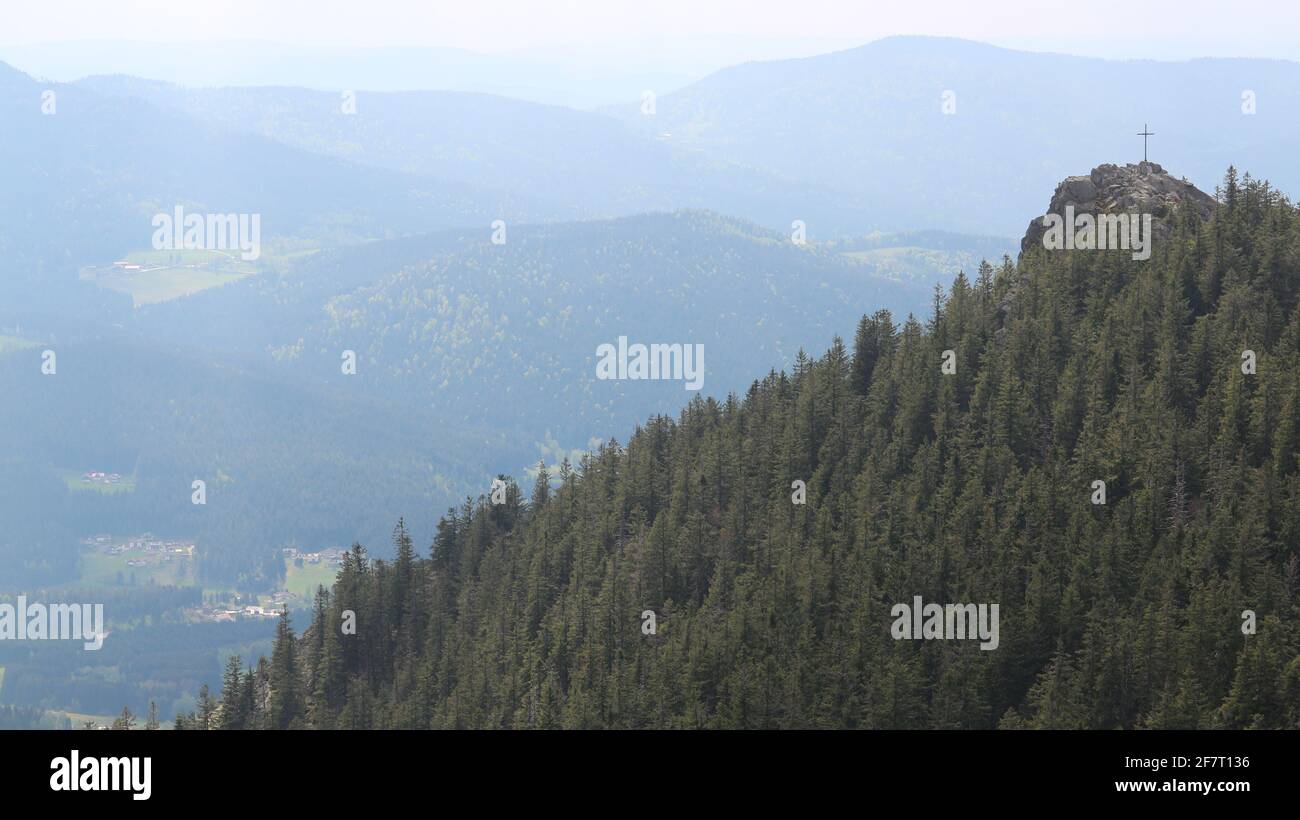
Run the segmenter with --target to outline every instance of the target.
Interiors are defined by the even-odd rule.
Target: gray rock
[[[1207,219],[1216,205],[1215,199],[1185,180],[1172,177],[1157,163],[1145,161],[1140,163],[1123,165],[1105,164],[1096,167],[1086,176],[1070,176],[1060,183],[1052,197],[1046,213],[1064,216],[1066,206],[1073,205],[1075,213],[1152,213],[1153,233],[1157,242],[1167,237],[1170,230],[1169,218],[1178,206],[1190,207],[1200,219]],[[1042,240],[1046,230],[1041,217],[1032,220],[1021,243],[1022,254],[1034,247],[1042,247]]]

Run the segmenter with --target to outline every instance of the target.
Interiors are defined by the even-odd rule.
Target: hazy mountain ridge
[[[411,400],[459,423],[478,419],[539,441],[547,430],[580,446],[650,412],[672,412],[684,393],[680,383],[608,383],[595,380],[595,348],[624,335],[633,341],[706,345],[706,393],[744,389],[753,370],[791,362],[799,347],[835,332],[868,304],[887,304],[903,313],[928,305],[931,281],[890,281],[871,267],[814,245],[796,246],[785,236],[736,219],[690,211],[591,222],[509,228],[505,245],[492,245],[490,232],[454,232],[343,249],[304,260],[283,276],[254,278],[180,302],[148,309],[140,319],[156,333],[179,333],[189,325],[209,326],[239,304],[251,311],[247,329],[208,339],[212,344],[264,342],[264,350],[291,369],[329,375],[342,389],[361,388]],[[357,350],[363,379],[337,379],[340,351]]]
[[[76,85],[43,85],[5,66],[0,94],[0,148],[11,170],[0,193],[0,244],[16,255],[7,259],[8,279],[26,285],[18,294],[30,303],[78,289],[77,269],[86,264],[106,264],[130,250],[149,248],[154,232],[152,216],[183,206],[191,212],[258,214],[262,221],[262,242],[290,237],[327,244],[426,231],[438,227],[489,223],[494,218],[545,220],[558,212],[526,192],[491,192],[469,184],[366,167],[296,149],[258,135],[227,132],[139,99],[101,96]],[[43,92],[53,92],[51,113],[42,113]]]
[[[902,314],[927,308],[932,278],[895,281],[878,275],[881,263],[861,264],[831,248],[794,245],[786,235],[707,212],[680,212],[593,222],[509,227],[505,246],[492,245],[490,229],[455,230],[327,249],[220,288],[131,311],[120,327],[92,326],[35,340],[41,344],[0,358],[14,401],[11,454],[22,456],[27,470],[140,464],[137,493],[128,498],[70,498],[56,481],[42,486],[46,504],[71,505],[65,519],[82,527],[135,527],[197,535],[224,554],[218,573],[228,578],[252,571],[287,542],[348,541],[398,516],[439,510],[483,486],[490,475],[586,448],[653,413],[673,413],[688,394],[681,381],[598,381],[595,349],[626,335],[631,342],[705,345],[703,392],[717,396],[746,389],[754,373],[792,362],[799,348],[834,334],[868,306],[889,305]],[[219,471],[237,481],[222,492],[248,526],[261,521],[257,538],[243,524],[230,531],[211,530],[182,505],[190,481]],[[352,475],[369,488],[351,502],[320,505]],[[59,352],[61,373],[50,382],[39,374],[39,353],[47,345]],[[266,415],[260,407],[290,408],[294,396],[319,412]],[[346,350],[357,354],[357,375],[343,375],[340,360]],[[175,512],[147,521],[150,505]],[[325,449],[330,458],[292,458]],[[402,442],[425,441],[433,451],[405,446]],[[384,459],[400,467],[383,473]]]
[[[305,48],[270,42],[245,40],[220,42],[164,43],[90,40],[71,43],[46,43],[35,47],[0,47],[0,57],[35,74],[67,82],[98,74],[119,73],[178,83],[191,87],[288,86],[339,92],[345,89],[382,92],[432,89],[486,93],[549,104],[586,108],[623,99],[636,99],[644,88],[672,89],[698,77],[677,71],[648,68],[619,71],[607,66],[588,66],[576,61],[521,54],[488,54],[449,47]]]
[[[1296,132],[1300,130],[1300,63],[1269,60],[1118,61],[1025,52],[947,38],[891,37],[849,50],[814,57],[735,65],[658,99],[656,116],[646,119],[631,105],[610,109],[635,128],[671,132],[677,144],[775,173],[784,178],[851,190],[863,199],[876,224],[901,229],[938,228],[976,233],[1019,234],[1024,214],[1038,211],[1041,194],[1072,170],[1122,158],[1140,159],[1142,124],[1151,125],[1150,156],[1206,187],[1229,165],[1252,167],[1284,189],[1300,188]],[[1253,92],[1254,114],[1243,114],[1246,91]]]
[[[658,210],[707,209],[746,218],[783,231],[798,217],[813,224],[813,237],[863,233],[874,225],[853,193],[787,179],[720,158],[674,148],[671,138],[659,133],[642,133],[607,115],[474,93],[425,91],[356,94],[354,114],[345,114],[339,94],[290,88],[189,89],[125,77],[91,77],[76,84],[106,95],[145,99],[232,133],[256,134],[297,148],[387,170],[459,181],[488,189],[537,196],[556,203],[559,219],[608,218]]]

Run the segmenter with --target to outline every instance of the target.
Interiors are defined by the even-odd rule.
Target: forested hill
[[[237,727],[580,727],[1151,728],[1300,727],[1300,308],[1300,212],[1268,185],[1228,172],[1215,213],[1204,223],[1186,214],[1145,263],[1126,252],[1029,250],[1018,262],[957,277],[927,323],[878,313],[863,319],[850,348],[836,339],[824,355],[755,382],[744,396],[693,400],[677,418],[652,418],[629,438],[541,477],[529,497],[513,486],[502,505],[483,498],[445,515],[428,558],[419,557],[400,526],[395,561],[372,561],[356,547],[300,638],[284,620],[273,656],[250,671],[230,667],[224,692],[180,724]],[[892,610],[917,596],[928,602],[1000,605],[1000,641],[990,652],[973,640],[897,640]],[[806,504],[792,503],[794,481],[807,482]],[[955,373],[941,373],[945,350],[954,351]]]

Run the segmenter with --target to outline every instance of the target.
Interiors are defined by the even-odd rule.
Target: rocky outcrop
[[[1070,176],[1059,184],[1051,199],[1047,214],[1055,214],[1064,218],[1067,206],[1073,206],[1074,214],[1125,213],[1151,214],[1153,218],[1153,231],[1156,242],[1168,235],[1170,228],[1166,219],[1178,205],[1190,207],[1203,219],[1208,218],[1215,205],[1215,199],[1185,180],[1172,177],[1157,163],[1144,161],[1137,164],[1118,165],[1104,164],[1094,168],[1088,176]],[[1036,217],[1030,224],[1021,244],[1022,253],[1033,247],[1041,247],[1046,228],[1042,217]]]

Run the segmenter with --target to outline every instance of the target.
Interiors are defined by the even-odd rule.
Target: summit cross
[[[1144,123],[1144,130],[1138,133],[1139,136],[1143,136],[1144,140],[1144,156],[1143,161],[1147,162],[1147,137],[1155,134],[1149,131],[1148,126]]]

